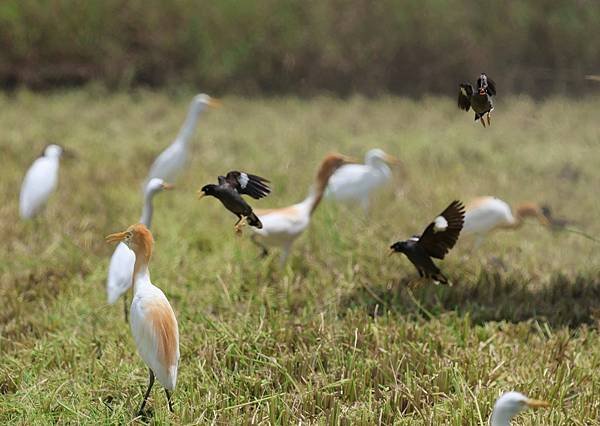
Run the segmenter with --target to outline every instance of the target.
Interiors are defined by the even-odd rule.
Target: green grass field
[[[594,425],[600,413],[600,259],[597,243],[571,232],[551,232],[532,221],[517,232],[497,232],[475,251],[471,240],[463,239],[442,264],[454,287],[407,286],[417,273],[403,256],[387,257],[389,243],[418,232],[451,200],[491,194],[511,202],[538,201],[550,204],[557,215],[573,220],[575,228],[599,235],[600,98],[577,101],[554,99],[539,103],[522,97],[499,98],[491,129],[484,129],[456,107],[453,99],[428,98],[418,101],[395,98],[248,99],[225,97],[223,108],[203,114],[192,142],[192,159],[175,190],[155,197],[155,254],[150,266],[153,282],[165,291],[177,313],[181,335],[181,355],[174,414],[169,413],[161,386],[154,387],[147,420],[160,424],[327,424],[484,425],[498,394],[513,389],[552,402],[552,409],[521,414],[517,425]],[[123,318],[122,304],[106,305],[105,281],[109,258],[114,248],[104,243],[104,236],[137,221],[141,212],[141,183],[153,159],[176,135],[192,94],[151,93],[111,94],[95,88],[43,95],[26,92],[0,97],[1,200],[0,211],[0,424],[130,424],[147,384],[147,372]],[[279,269],[277,251],[264,260],[246,235],[237,239],[232,228],[235,219],[215,199],[197,200],[194,191],[228,169],[239,168],[271,178],[274,190],[269,198],[252,203],[257,207],[284,206],[304,198],[319,161],[329,150],[360,157],[371,147],[380,147],[404,161],[391,186],[378,194],[371,216],[325,201],[316,212],[310,230],[298,240],[286,269]],[[77,150],[78,159],[62,161],[58,191],[39,220],[27,224],[18,219],[18,192],[25,170],[49,141]]]

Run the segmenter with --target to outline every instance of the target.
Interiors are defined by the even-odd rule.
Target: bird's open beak
[[[485,89],[481,88],[480,90],[479,88],[479,94],[481,95],[485,95],[486,93]]]
[[[390,248],[388,254],[388,256],[392,256],[395,252],[396,251],[392,248]]]
[[[402,164],[400,160],[397,158],[391,155],[386,153],[384,157],[384,159],[387,163],[395,165],[399,165]]]
[[[108,243],[112,243],[124,241],[125,240],[127,236],[127,232],[118,232],[109,235],[105,237],[105,241]]]
[[[549,402],[543,400],[527,399],[525,402],[528,407],[531,408],[545,408],[550,407],[550,406]]]
[[[198,199],[201,199],[206,196],[206,193],[201,190],[200,189],[197,193],[198,197]]]
[[[222,102],[218,99],[214,98],[210,98],[207,104],[209,106],[214,108],[218,108],[222,106]]]
[[[163,183],[162,185],[162,189],[165,190],[172,190],[176,187],[172,184],[168,183]]]

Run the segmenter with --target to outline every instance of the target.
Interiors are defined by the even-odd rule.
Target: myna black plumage
[[[416,268],[420,276],[430,278],[439,283],[448,284],[448,280],[434,263],[431,258],[443,259],[448,252],[456,243],[464,223],[465,212],[465,208],[462,202],[458,201],[453,201],[424,231],[421,236],[415,236],[405,241],[400,241],[395,243],[390,247],[392,251],[389,253],[397,252],[405,254],[406,256]]]
[[[475,121],[479,120],[485,128],[486,124],[482,116],[486,115],[488,127],[491,123],[490,113],[494,110],[492,96],[496,96],[496,87],[495,82],[484,73],[482,73],[477,80],[477,91],[475,91],[470,83],[463,83],[459,85],[458,106],[465,111],[469,111],[470,107],[474,109],[475,115]]]
[[[238,221],[234,225],[236,232],[240,232],[242,227],[246,222],[251,226],[258,228],[262,228],[262,224],[258,218],[254,213],[251,206],[243,199],[241,195],[248,195],[256,200],[267,196],[271,191],[268,185],[269,180],[259,176],[237,171],[229,171],[227,175],[218,177],[218,185],[212,184],[205,185],[198,193],[199,198],[209,195],[219,199],[224,206],[238,217]]]

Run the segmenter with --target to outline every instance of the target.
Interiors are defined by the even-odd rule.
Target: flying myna
[[[394,252],[404,253],[416,268],[420,276],[433,279],[437,283],[448,284],[448,280],[434,263],[431,258],[443,259],[450,249],[455,245],[464,223],[465,211],[464,205],[459,201],[453,201],[424,231],[421,236],[415,236],[405,241],[401,241],[397,242],[392,245],[390,255]]]
[[[200,199],[205,196],[213,196],[221,201],[224,206],[239,218],[234,227],[237,233],[241,232],[241,227],[247,222],[251,226],[258,228],[262,228],[262,224],[258,218],[253,212],[252,207],[243,199],[241,195],[248,195],[255,199],[259,199],[268,195],[271,191],[268,185],[269,180],[259,176],[237,171],[229,171],[227,175],[218,177],[218,185],[212,184],[205,185],[198,193]]]
[[[496,96],[496,86],[493,80],[487,77],[486,73],[482,73],[477,80],[477,91],[475,91],[470,83],[463,83],[459,85],[458,106],[465,111],[469,111],[471,107],[475,113],[475,121],[479,120],[485,129],[486,125],[483,116],[486,115],[488,127],[491,123],[490,113],[494,110],[492,96]]]

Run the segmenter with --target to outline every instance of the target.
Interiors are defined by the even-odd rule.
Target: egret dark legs
[[[252,235],[252,237],[250,238],[253,243],[261,249],[261,257],[265,257],[268,256],[268,248],[259,241],[258,240],[256,235]]]
[[[171,398],[171,394],[166,388],[165,391],[167,398],[169,409],[172,412],[170,413],[174,413],[173,404],[172,406]]]
[[[126,324],[128,321],[128,307],[127,292],[125,292],[124,296],[123,294],[124,306],[123,304],[124,312],[124,317]]]
[[[147,400],[149,396],[151,390],[153,386],[155,377],[153,372],[150,368],[149,371],[149,385],[145,394],[144,398],[140,407],[137,415],[140,416],[143,414],[143,410],[145,406]]]

